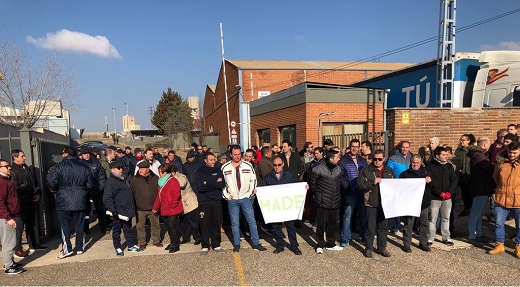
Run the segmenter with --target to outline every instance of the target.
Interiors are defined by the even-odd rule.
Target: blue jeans
[[[469,239],[475,239],[482,236],[482,216],[484,213],[489,196],[484,195],[482,196],[477,196],[473,198],[472,206],[468,224],[469,234]]]
[[[351,238],[351,217],[355,210],[358,214],[358,228],[360,239],[365,242],[366,220],[366,212],[364,204],[364,197],[360,196],[344,196],[343,203],[344,209],[342,221],[341,242],[348,242]]]
[[[229,212],[230,216],[233,236],[233,245],[240,245],[240,210],[241,210],[249,226],[251,234],[253,245],[259,245],[259,237],[256,223],[254,213],[253,205],[254,197],[250,198],[236,199],[232,199],[228,201]]]
[[[506,208],[501,206],[495,205],[495,230],[496,242],[505,243],[505,231],[504,224],[506,220],[507,215],[512,212],[515,220],[516,232],[515,243],[520,245],[520,208]]]

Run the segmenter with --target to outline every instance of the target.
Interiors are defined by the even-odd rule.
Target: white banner
[[[424,178],[409,178],[407,179],[382,179],[380,186],[381,203],[386,218],[390,218],[402,216],[410,216],[419,217],[421,212],[421,206],[426,183]]]
[[[294,220],[302,218],[307,189],[306,188],[307,182],[301,182],[299,183],[284,184],[260,187],[257,187],[257,191],[256,196],[264,218],[265,223],[282,222]]]

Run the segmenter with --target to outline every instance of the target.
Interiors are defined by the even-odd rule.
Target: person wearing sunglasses
[[[388,220],[386,219],[382,208],[379,183],[380,184],[382,178],[395,178],[395,175],[392,169],[384,164],[385,158],[383,150],[379,149],[373,152],[374,157],[372,163],[361,171],[358,177],[357,186],[359,190],[364,192],[367,221],[367,229],[365,233],[366,243],[366,248],[364,253],[364,257],[371,258],[373,253],[373,246],[374,238],[377,231],[377,250],[376,252],[385,257],[391,257],[390,253],[386,249],[387,243],[388,227]]]
[[[2,255],[4,270],[4,274],[11,275],[22,273],[24,270],[20,264],[13,261],[14,250],[17,243],[17,230],[22,229],[23,226],[20,215],[21,211],[17,193],[13,184],[10,178],[11,172],[11,167],[6,160],[0,159],[0,237],[2,244]]]

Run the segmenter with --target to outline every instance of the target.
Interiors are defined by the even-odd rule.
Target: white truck
[[[479,61],[481,65],[476,77],[473,89],[471,107],[497,107],[520,106],[520,51],[485,51],[481,53]]]

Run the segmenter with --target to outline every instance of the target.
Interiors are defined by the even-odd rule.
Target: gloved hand
[[[451,192],[445,192],[445,198],[446,200],[451,199]]]

